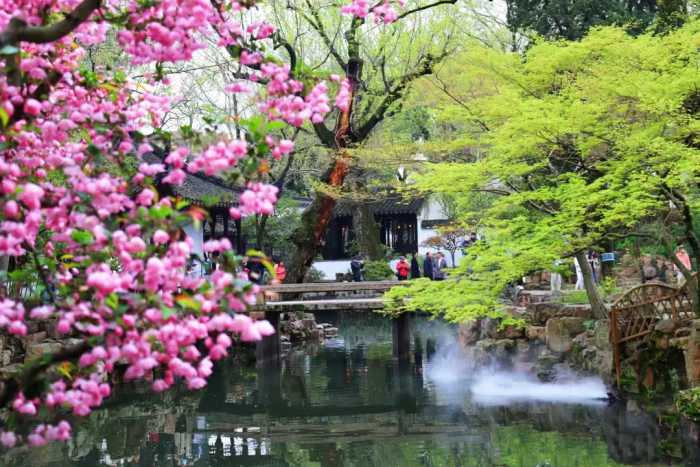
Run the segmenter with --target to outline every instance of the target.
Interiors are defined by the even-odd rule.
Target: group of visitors
[[[284,261],[277,259],[273,261],[274,277],[270,274],[262,257],[253,257],[244,257],[242,264],[242,270],[248,274],[250,281],[258,285],[263,285],[269,283],[281,283],[285,280],[287,273]]]
[[[586,254],[587,262],[592,274],[593,283],[598,284],[601,276],[601,264],[597,252],[590,250]],[[576,258],[574,258],[574,265],[577,279],[575,286],[575,290],[582,290],[585,288],[583,272],[582,271],[581,266]]]
[[[395,266],[395,275],[399,281],[424,277],[430,278],[432,280],[444,280],[446,276],[445,270],[448,266],[443,252],[438,252],[433,256],[429,251],[423,259],[423,267],[422,271],[416,254],[412,255],[410,263],[404,255],[400,257]],[[358,282],[364,281],[364,262],[361,256],[357,255],[351,260],[350,267],[353,281]]]
[[[669,284],[680,284],[686,280],[680,268],[670,260],[660,257],[656,257],[648,256],[643,259],[642,274],[643,282],[659,281]],[[676,250],[675,254],[676,260],[688,270],[692,270],[692,266],[690,257],[685,249],[681,247]]]
[[[688,270],[692,270],[691,260],[687,252],[684,248],[680,247],[674,253],[675,261],[659,256],[643,256],[641,260],[641,269],[640,273],[642,282],[646,282],[657,281],[673,285],[682,284],[685,280],[682,270],[676,265],[680,263]],[[591,271],[592,279],[595,284],[599,284],[601,280],[601,262],[597,253],[593,251],[588,251],[586,255],[587,262]],[[550,287],[552,292],[560,292],[562,285],[561,266],[566,263],[562,260],[555,261],[553,270],[550,275]],[[585,290],[584,277],[581,266],[575,257],[573,261],[576,277],[575,290]]]
[[[446,276],[445,271],[447,267],[447,262],[443,253],[438,251],[434,256],[428,251],[423,261],[423,272],[421,270],[417,256],[413,253],[410,265],[402,255],[396,265],[396,273],[398,280],[417,279],[415,278],[426,277],[432,280],[444,280]]]

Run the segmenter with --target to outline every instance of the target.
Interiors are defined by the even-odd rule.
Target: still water
[[[340,328],[338,337],[317,345],[293,347],[279,365],[258,366],[243,357],[220,366],[205,391],[156,396],[136,388],[123,388],[109,406],[76,425],[76,437],[68,444],[13,452],[2,460],[8,466],[56,467],[140,466],[144,467],[213,466],[385,467],[438,466],[592,467],[626,465],[700,465],[695,444],[657,421],[659,417],[637,410],[629,410],[591,398],[604,388],[596,380],[574,381],[562,387],[540,386],[535,382],[489,369],[474,369],[457,350],[453,329],[443,323],[415,318],[412,324],[410,359],[396,359],[392,341],[392,321],[375,315],[360,313],[322,315],[320,321],[331,322]]]

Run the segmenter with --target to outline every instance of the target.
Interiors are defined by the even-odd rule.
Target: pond
[[[602,387],[599,381],[578,379],[567,385],[545,387],[524,377],[472,367],[459,352],[453,328],[442,322],[413,318],[410,359],[394,359],[391,320],[369,313],[330,313],[318,319],[339,326],[339,336],[321,344],[292,347],[279,365],[257,365],[244,357],[221,365],[205,390],[158,395],[125,387],[109,406],[77,424],[72,442],[13,452],[4,459],[9,467],[108,466],[302,466],[306,467],[479,466],[562,466],[671,465],[665,452],[674,451],[686,459],[673,465],[698,465],[697,448],[657,424],[656,416],[593,398]]]

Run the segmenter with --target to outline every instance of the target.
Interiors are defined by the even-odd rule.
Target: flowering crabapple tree
[[[338,91],[332,104],[325,81],[303,84],[290,78],[290,66],[266,59],[264,53],[275,28],[261,20],[245,28],[235,19],[253,4],[223,0],[4,0],[0,5],[0,254],[3,260],[2,281],[23,281],[38,300],[21,299],[7,287],[0,288],[0,332],[18,336],[26,336],[30,319],[55,323],[56,332],[78,342],[25,363],[19,373],[0,382],[0,407],[6,409],[0,424],[0,443],[7,448],[23,442],[36,446],[71,437],[70,417],[87,415],[109,397],[114,374],[121,370],[126,380],[147,380],[154,391],[163,391],[180,382],[193,390],[204,386],[215,362],[230,354],[234,340],[255,341],[275,331],[266,321],[253,321],[244,313],[258,291],[237,268],[237,259],[228,240],[209,241],[203,249],[221,253],[222,267],[206,278],[188,276],[187,269],[193,245],[182,229],[186,224],[201,221],[205,212],[173,196],[165,196],[155,185],[181,185],[188,173],[201,173],[245,181],[247,187],[230,213],[232,217],[271,213],[276,201],[276,188],[258,181],[256,168],[265,158],[285,158],[294,145],[271,135],[279,126],[321,121],[334,104],[342,110],[348,107],[348,83],[334,77]],[[261,117],[250,120],[241,139],[223,138],[197,153],[185,147],[172,147],[162,163],[147,162],[141,157],[154,151],[146,129],[159,128],[171,101],[154,90],[169,81],[159,71],[164,63],[190,61],[208,37],[217,37],[220,46],[236,50],[237,58],[263,90],[255,96]],[[113,36],[134,65],[156,68],[138,83],[120,73],[84,67],[86,48],[106,41]],[[389,21],[397,16],[388,0],[371,7],[362,0],[356,0],[346,8],[347,13]],[[245,87],[233,82],[225,92],[246,93]],[[8,273],[9,259],[15,267]]]

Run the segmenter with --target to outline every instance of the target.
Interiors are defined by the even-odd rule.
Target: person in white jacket
[[[577,279],[575,286],[576,291],[577,290],[583,290],[584,288],[584,280],[582,270],[580,265],[577,259],[575,258],[574,257],[574,261]]]

